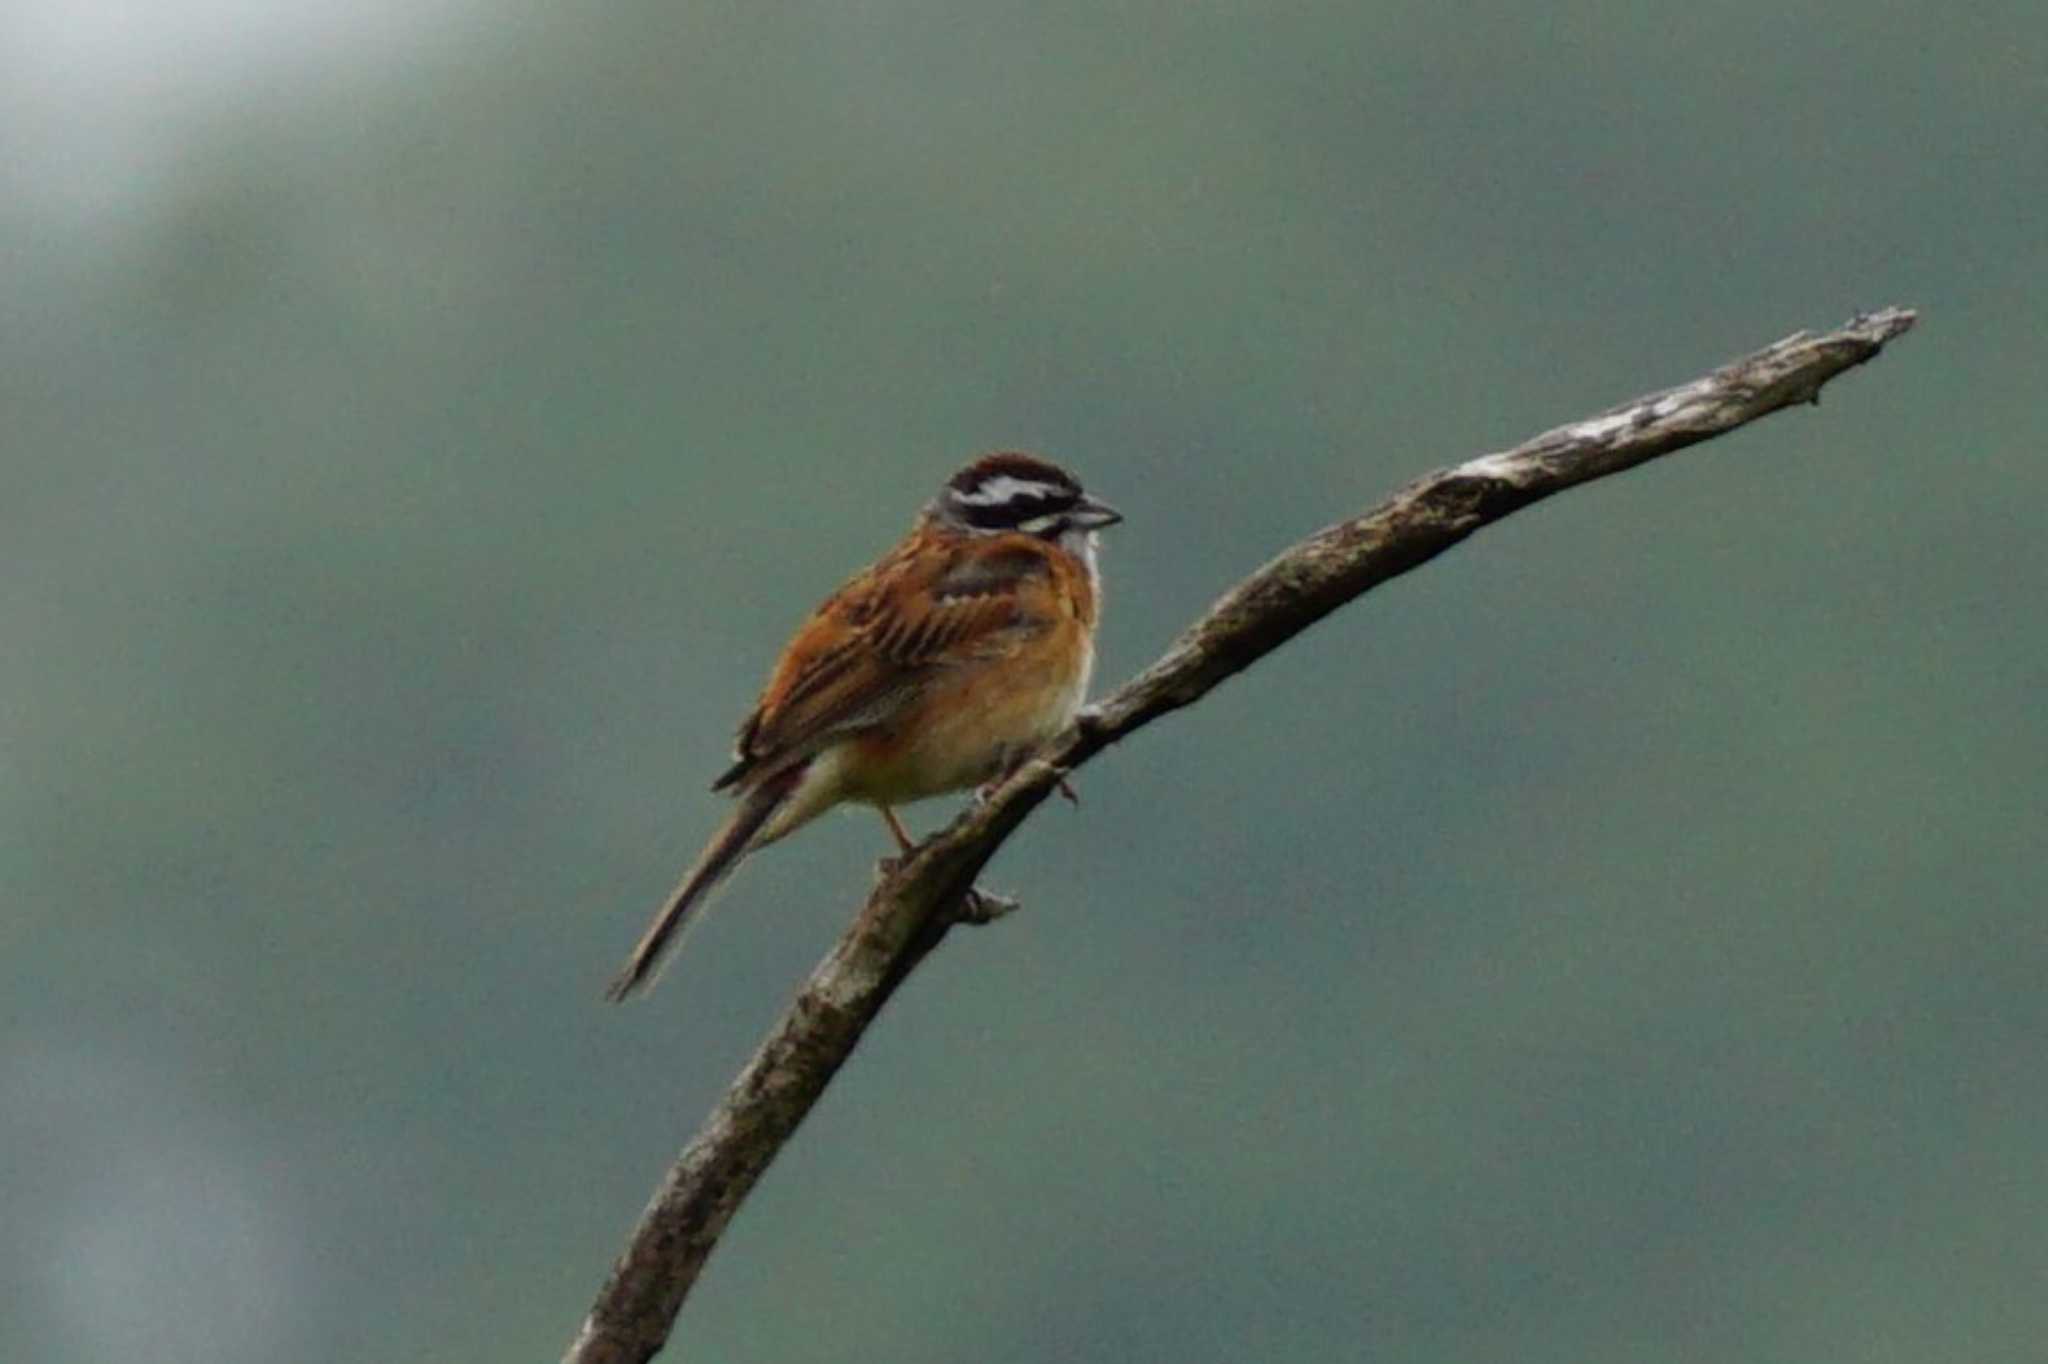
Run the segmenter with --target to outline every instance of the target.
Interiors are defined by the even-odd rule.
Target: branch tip
[[[1021,902],[1013,897],[971,887],[961,898],[955,917],[957,922],[978,926],[988,925],[1021,909]]]

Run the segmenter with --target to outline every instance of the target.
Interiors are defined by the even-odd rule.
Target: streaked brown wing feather
[[[941,541],[915,539],[843,587],[819,607],[791,641],[739,736],[737,761],[715,784],[721,789],[790,757],[814,752],[835,737],[859,730],[884,727],[916,697],[926,679],[937,670],[971,664],[1001,652],[1022,633],[1044,628],[1045,622],[1022,608],[1017,590],[1031,579],[1049,574],[1042,545],[1020,535]]]

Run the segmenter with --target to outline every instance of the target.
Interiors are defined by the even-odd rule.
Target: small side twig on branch
[[[1914,311],[1895,307],[1860,316],[1824,334],[1797,333],[1692,382],[1544,433],[1520,445],[1424,476],[1360,516],[1330,526],[1289,549],[1231,589],[1152,665],[1084,714],[1040,755],[900,863],[886,864],[865,906],[805,984],[664,1178],[564,1357],[564,1364],[642,1364],[662,1348],[685,1297],[730,1218],[894,991],[956,921],[984,922],[1015,906],[973,890],[973,880],[1000,845],[1072,770],[1150,721],[1189,704],[1328,614],[1381,583],[1424,563],[1484,526],[1547,496],[1717,436],[1788,406],[1817,401],[1823,384],[1873,357],[1916,322]]]

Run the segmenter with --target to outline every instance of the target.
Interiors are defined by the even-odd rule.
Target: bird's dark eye
[[[1075,505],[1078,495],[1067,487],[998,475],[984,480],[968,490],[955,490],[951,499],[962,520],[979,529],[1022,529],[1034,534],[1043,533],[1038,523],[1056,520]]]

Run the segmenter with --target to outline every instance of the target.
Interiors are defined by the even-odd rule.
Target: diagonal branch
[[[1818,403],[1823,384],[1870,359],[1917,320],[1911,310],[1890,307],[1823,334],[1797,333],[1683,386],[1641,398],[1495,453],[1420,478],[1365,514],[1328,527],[1281,554],[1228,592],[1155,663],[1089,711],[987,800],[971,807],[900,864],[888,863],[856,920],[820,964],[667,1174],[564,1358],[566,1364],[640,1364],[659,1351],[692,1284],[739,1204],[814,1103],[887,999],[956,921],[985,921],[1011,906],[973,891],[973,880],[999,847],[1067,773],[1136,729],[1197,699],[1333,611],[1384,581],[1417,567],[1480,528],[1544,497],[1716,436],[1796,403]]]

